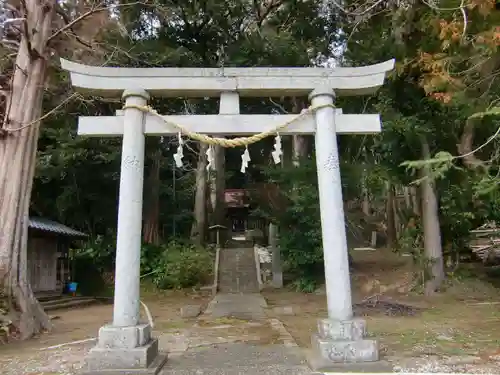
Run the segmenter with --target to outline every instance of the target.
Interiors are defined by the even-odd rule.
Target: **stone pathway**
[[[259,294],[218,294],[211,302],[204,313],[190,329],[176,335],[164,334],[160,336],[160,347],[169,347],[170,351],[169,359],[161,374],[166,375],[195,375],[200,374],[209,375],[270,374],[309,375],[311,372],[303,355],[293,339],[279,320],[275,319],[266,319],[264,308],[268,307],[265,299]]]
[[[201,319],[210,319],[226,317],[249,320],[261,320],[267,318],[264,310],[267,306],[267,303],[261,294],[253,293],[251,294],[217,294],[214,299],[210,302]]]
[[[187,351],[183,356],[170,358],[163,370],[161,375],[195,375],[199,374],[208,375],[256,375],[260,374],[279,375],[304,375],[312,373],[296,348],[294,349],[280,345],[270,345],[264,346],[245,343],[230,343],[232,344],[213,345],[209,347],[201,347]]]

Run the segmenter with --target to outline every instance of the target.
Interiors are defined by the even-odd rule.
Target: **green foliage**
[[[488,214],[482,210],[474,210],[473,205],[473,201],[466,199],[467,194],[472,199],[470,188],[460,188],[459,186],[450,184],[449,188],[443,191],[440,201],[440,215],[441,235],[445,244],[444,255],[448,255],[454,258],[459,257],[462,253],[470,251],[468,244],[470,239],[470,231],[476,228],[483,222],[484,216]]]
[[[214,256],[212,249],[200,248],[181,240],[173,240],[159,246],[144,244],[141,251],[141,277],[150,279],[159,289],[175,289],[199,286],[210,283],[212,279]],[[99,236],[87,242],[81,249],[75,250],[74,254],[75,274],[75,279],[79,284],[79,290],[82,294],[91,295],[96,295],[108,292],[109,280],[105,280],[103,276],[114,273],[115,248],[116,238]]]
[[[115,252],[116,241],[115,237],[106,237],[100,235],[90,239],[82,248],[75,250],[75,259],[79,260],[87,258],[92,259],[97,268],[103,271],[112,269]]]
[[[312,280],[318,281],[322,280],[323,261],[319,203],[318,193],[316,187],[305,183],[301,184],[299,183],[295,191],[290,191],[289,194],[290,203],[278,221],[281,230],[280,241],[283,256],[286,261],[290,271],[296,274],[300,280],[302,278],[308,282],[299,281],[299,285],[311,284]]]
[[[109,285],[109,281],[104,279],[105,273],[114,273],[114,266],[116,239],[111,236],[97,236],[90,239],[80,248],[75,249],[70,253],[73,266],[73,270],[72,281],[78,282],[78,292],[84,295],[106,295],[110,293],[109,289],[113,285]]]
[[[414,272],[413,277],[415,288],[422,291],[426,281],[432,279],[432,275],[431,268],[435,260],[426,257],[423,250],[423,240],[424,240],[420,218],[413,218],[410,222],[411,224],[404,228],[399,238],[395,251],[402,253],[407,253],[411,254],[416,271]]]
[[[295,279],[292,283],[293,288],[294,288],[298,291],[304,292],[307,293],[311,293],[315,291],[318,287],[319,283],[319,278],[312,275],[305,274]]]
[[[206,285],[211,281],[213,275],[214,253],[209,249],[197,247],[191,244],[181,241],[173,240],[162,246],[146,245],[143,246],[141,257],[141,273],[148,276],[159,289],[176,289]]]
[[[500,117],[500,107],[493,107],[489,109],[488,110],[475,113],[468,118],[473,119],[479,118],[477,119],[482,119],[486,117]]]
[[[322,239],[320,221],[319,198],[316,183],[317,179],[314,161],[302,159],[300,167],[282,168],[269,168],[264,171],[272,183],[278,185],[283,199],[287,202],[281,209],[263,208],[269,218],[277,223],[280,229],[279,242],[283,258],[288,271],[295,276],[294,286],[298,289],[304,291],[311,291],[315,289],[317,283],[322,281],[323,273]]]
[[[420,256],[420,253],[423,247],[423,241],[422,230],[419,218],[414,217],[409,221],[409,225],[405,226],[398,240],[397,245],[393,250],[397,252],[404,253],[410,253],[415,263],[417,263]]]
[[[432,180],[445,177],[446,172],[448,172],[453,166],[453,162],[454,158],[449,152],[441,151],[437,153],[433,159],[422,160],[406,161],[400,164],[401,166],[405,166],[407,170],[413,173],[417,170],[424,168],[427,168],[428,174],[424,177],[418,178],[411,183],[418,185],[426,179],[432,179]]]

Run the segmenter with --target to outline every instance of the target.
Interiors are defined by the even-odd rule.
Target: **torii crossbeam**
[[[266,131],[295,118],[296,115],[193,115],[163,116],[166,121],[162,121],[158,117],[148,114],[145,119],[144,134],[150,136],[158,136],[170,134],[176,134],[180,131],[169,123],[176,123],[191,131],[222,136],[232,135],[241,136],[254,134]],[[116,116],[106,116],[96,117],[88,116],[79,118],[78,135],[101,137],[110,136],[122,136],[124,132],[123,111],[119,111]],[[381,132],[381,122],[378,114],[365,114],[361,115],[351,114],[343,114],[338,108],[335,115],[336,134],[372,134]],[[312,113],[296,121],[279,133],[284,135],[297,134],[314,134],[316,126]]]

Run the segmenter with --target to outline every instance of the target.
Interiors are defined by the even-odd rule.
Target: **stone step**
[[[252,278],[245,278],[239,277],[236,277],[232,278],[228,278],[222,279],[220,280],[220,284],[224,284],[226,285],[230,284],[239,283],[240,286],[245,285],[254,285],[259,284]]]
[[[255,293],[259,291],[258,285],[243,285],[239,284],[239,286],[236,282],[236,285],[231,285],[223,284],[219,285],[219,291],[223,293],[233,293],[248,292]]]
[[[34,292],[35,296],[39,302],[43,302],[53,300],[55,299],[66,298],[66,296],[62,295],[61,292]]]
[[[94,297],[72,296],[59,296],[57,297],[47,298],[39,300],[39,301],[42,305],[43,306],[49,306],[53,304],[65,303],[67,302],[81,300],[86,300],[91,299]]]
[[[255,263],[255,254],[253,248],[227,248],[221,250],[219,256],[219,279],[218,291],[225,293],[237,293],[241,292],[250,293],[254,293],[259,291],[259,286],[257,278],[257,273]]]
[[[236,292],[244,290],[254,290],[255,293],[258,292],[258,283],[244,283],[236,281],[237,282],[231,283],[222,283],[219,285],[219,289],[221,292],[230,290],[234,292]]]
[[[252,280],[256,273],[256,271],[252,270],[246,270],[236,269],[238,270],[230,271],[225,271],[219,272],[219,278],[221,278],[225,276],[230,278],[235,277],[239,277],[241,278],[246,276],[252,278]]]
[[[45,311],[51,311],[63,309],[67,309],[71,308],[87,306],[95,304],[99,302],[96,298],[76,298],[72,300],[60,301],[51,301],[51,303],[46,304],[42,304]]]
[[[223,271],[219,273],[220,278],[221,277],[225,276],[230,277],[237,276],[242,277],[240,276],[247,275],[252,277],[254,276],[256,272],[252,270],[244,269],[237,269],[239,270],[229,271]]]

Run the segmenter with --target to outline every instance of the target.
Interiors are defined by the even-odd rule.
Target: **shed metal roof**
[[[39,217],[29,217],[29,228],[52,233],[57,234],[74,237],[87,237],[88,235],[84,233],[80,232],[62,224],[51,220]]]

